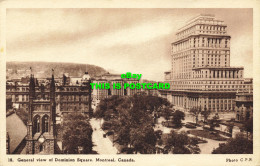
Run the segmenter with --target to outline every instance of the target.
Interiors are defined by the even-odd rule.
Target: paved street
[[[117,149],[114,147],[113,147],[112,143],[107,136],[105,139],[103,136],[104,132],[100,127],[100,121],[93,118],[90,121],[90,123],[93,129],[92,139],[94,144],[93,150],[96,151],[97,151],[98,154],[117,154]]]

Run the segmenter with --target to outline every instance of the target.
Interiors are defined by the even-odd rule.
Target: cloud
[[[166,19],[162,19],[158,16],[147,19],[139,23],[138,19],[134,20],[131,17],[128,22],[122,21],[127,16],[108,15],[106,19],[104,11],[89,13],[91,12],[85,10],[81,12],[77,10],[73,11],[69,10],[53,10],[49,9],[41,10],[32,9],[22,10],[23,9],[16,10],[9,10],[7,13],[8,22],[7,23],[7,47],[14,49],[25,49],[33,47],[41,47],[54,45],[58,45],[64,43],[75,42],[78,40],[85,40],[94,47],[101,45],[109,47],[120,44],[138,44],[161,35],[168,34],[174,29],[171,25],[171,21]],[[108,11],[109,14],[112,11]]]
[[[97,36],[97,37],[91,39],[89,44],[94,46],[99,45],[107,47],[112,47],[116,45],[134,45],[142,43],[164,35],[169,34],[173,31],[173,29],[169,20],[160,20],[154,19],[135,26],[118,30],[111,32],[108,33],[101,36]]]
[[[67,15],[64,10],[57,10],[27,9],[8,9],[7,14],[7,29],[6,33],[7,39],[7,47],[10,47],[12,49],[26,49],[32,47],[36,47],[47,46],[55,44],[65,43],[68,41],[76,40],[84,34],[86,35],[85,30],[87,26],[82,20],[83,18],[74,13],[73,15]]]
[[[253,40],[252,36],[246,33],[233,38],[231,38],[231,45],[230,49],[231,54],[230,63],[231,61],[231,66],[243,66],[244,68],[244,76],[247,77],[253,77],[253,54]]]
[[[159,80],[163,80],[164,71],[170,70],[171,64],[171,47],[170,43],[173,41],[176,30],[185,24],[186,21],[200,13],[214,13],[217,18],[221,18],[228,26],[231,37],[231,66],[245,66],[245,74],[253,74],[247,70],[252,68],[252,23],[251,15],[244,14],[239,22],[233,18],[242,11],[237,9],[169,9],[7,9],[7,61],[44,61],[84,63],[97,65],[115,71],[119,73],[128,71],[143,74],[144,78]]]

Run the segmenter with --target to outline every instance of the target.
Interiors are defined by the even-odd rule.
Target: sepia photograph
[[[256,145],[255,121],[254,90],[256,79],[254,75],[254,13],[253,8],[131,8],[101,8],[97,7],[67,8],[5,8],[5,47],[0,52],[5,52],[4,62],[4,95],[1,99],[5,105],[1,119],[5,124],[1,133],[5,137],[6,147],[1,146],[9,160],[2,163],[35,164],[40,161],[54,163],[103,163],[117,165],[121,163],[139,165],[143,156],[157,156],[166,157],[193,154],[197,156],[209,155],[213,157],[225,155],[224,162],[239,165],[257,163],[259,159],[251,156],[257,152]],[[227,157],[234,154],[243,154],[247,157]]]
[[[53,154],[57,153],[72,154],[84,153],[113,154],[123,153],[130,154],[169,154],[215,153],[222,154],[241,154],[253,152],[253,91],[252,64],[252,9],[224,9],[220,10],[190,9],[56,9],[9,9],[7,13],[7,57],[6,74],[7,148],[7,153],[14,154]],[[171,84],[171,89],[139,89],[135,88],[107,89],[91,88],[90,82],[97,84],[108,83],[155,83],[166,82]],[[144,77],[140,80],[132,78],[122,79],[121,74],[127,71],[141,73]],[[241,11],[244,15],[234,20],[234,16]]]

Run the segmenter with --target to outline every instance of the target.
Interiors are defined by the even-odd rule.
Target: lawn
[[[188,131],[187,132],[187,133],[197,136],[201,137],[215,140],[220,141],[225,141],[228,139],[224,137],[223,137],[220,135],[219,135],[218,131],[201,130],[190,130]]]

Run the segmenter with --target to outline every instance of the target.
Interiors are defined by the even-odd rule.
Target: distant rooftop
[[[214,24],[221,25],[225,25],[224,22],[224,21],[216,19],[215,15],[213,14],[201,14],[199,15],[198,15],[194,17],[187,21],[186,20],[186,24],[180,28],[179,28],[177,33],[195,24],[197,21],[201,20],[205,21],[200,23],[204,23]]]
[[[196,20],[200,18],[207,18],[211,20],[214,20],[215,16],[214,14],[200,14],[196,16],[185,22],[188,23],[192,21]]]
[[[6,118],[6,130],[8,133],[10,140],[10,153],[13,153],[21,143],[27,134],[27,129],[25,125],[18,115],[15,113],[11,113],[13,114],[9,114]]]

